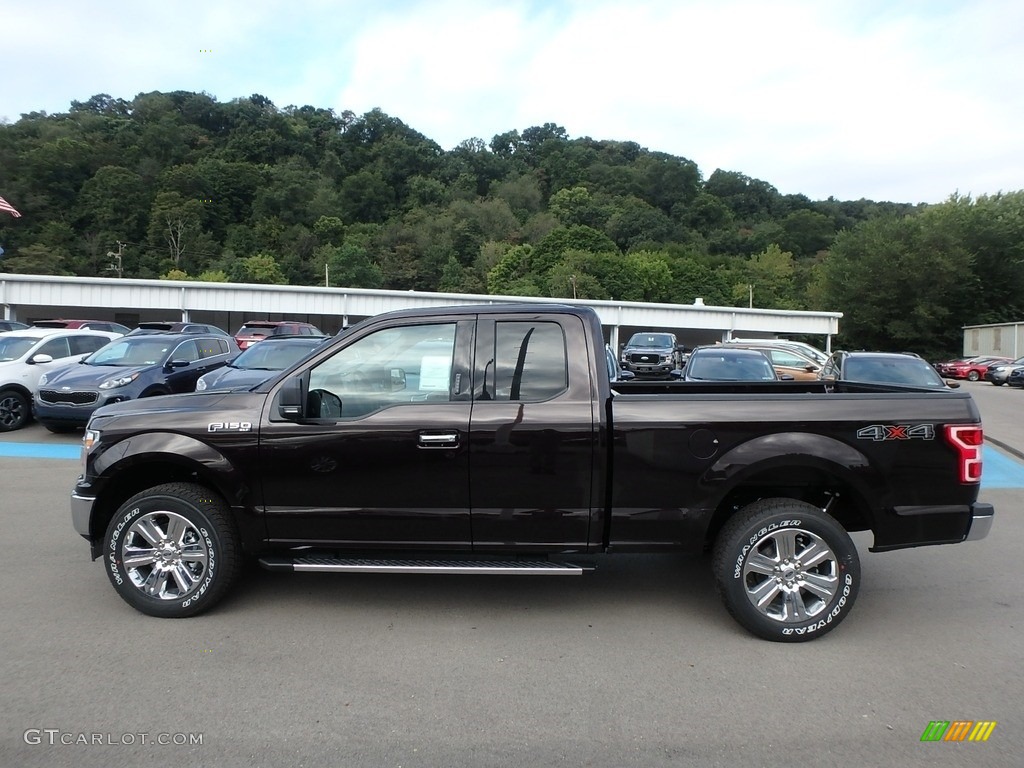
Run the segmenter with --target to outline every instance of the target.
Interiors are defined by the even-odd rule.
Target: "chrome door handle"
[[[419,448],[452,448],[458,446],[459,438],[457,432],[443,432],[441,433],[421,433],[419,436]]]

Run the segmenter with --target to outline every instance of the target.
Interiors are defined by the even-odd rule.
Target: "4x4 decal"
[[[935,436],[935,430],[933,424],[920,424],[916,425],[872,425],[859,429],[856,434],[857,438],[877,441],[916,439],[933,440]]]

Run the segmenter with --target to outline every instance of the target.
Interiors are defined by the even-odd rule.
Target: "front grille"
[[[629,361],[635,364],[648,365],[655,365],[661,363],[661,355],[657,353],[631,353],[629,356]]]
[[[61,404],[84,405],[92,404],[96,402],[98,398],[98,393],[86,391],[62,391],[50,389],[40,389],[38,393],[38,397],[40,401],[53,404]]]

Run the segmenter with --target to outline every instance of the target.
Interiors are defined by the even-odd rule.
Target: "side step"
[[[317,557],[295,558],[266,557],[258,560],[263,568],[274,571],[315,572],[402,573],[425,574],[462,574],[578,576],[594,567],[539,560],[441,560],[339,558]]]

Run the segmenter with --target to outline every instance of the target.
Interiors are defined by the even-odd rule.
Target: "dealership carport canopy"
[[[313,323],[331,334],[361,319],[390,310],[475,304],[524,302],[576,304],[592,306],[600,316],[609,343],[616,349],[633,331],[653,329],[674,331],[687,346],[742,336],[815,336],[823,348],[830,348],[831,337],[837,333],[840,313],[706,306],[700,298],[693,305],[543,298],[325,287],[265,285],[183,281],[0,274],[0,297],[4,319],[26,322],[53,317],[67,317],[114,320],[133,327],[139,322],[170,319],[212,323],[232,332],[249,319],[295,319]]]

